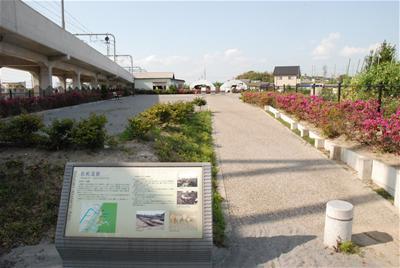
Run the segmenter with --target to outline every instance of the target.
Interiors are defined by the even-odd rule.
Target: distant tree
[[[272,74],[268,72],[264,72],[248,71],[237,76],[236,79],[244,79],[257,80],[265,82],[273,82],[273,76]]]
[[[396,58],[396,52],[395,45],[392,45],[384,41],[381,45],[375,52],[371,51],[369,55],[365,59],[365,68],[350,80],[351,87],[348,91],[348,96],[354,99],[360,99],[375,98],[379,95],[380,87],[382,87],[382,97],[396,98],[400,97],[400,63]]]
[[[371,50],[369,55],[366,56],[364,60],[364,70],[368,70],[373,66],[383,63],[391,62],[395,62],[396,60],[396,46],[386,42],[386,39],[380,46],[379,48],[375,50],[376,51]]]
[[[201,109],[201,107],[207,104],[207,102],[204,98],[198,97],[197,97],[193,100],[193,104],[197,106]]]
[[[218,81],[214,82],[213,84],[216,88],[220,88],[223,83]]]

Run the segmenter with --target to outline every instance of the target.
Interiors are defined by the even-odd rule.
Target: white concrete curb
[[[348,148],[342,147],[336,144],[332,141],[328,139],[325,139],[316,133],[308,129],[289,116],[270,106],[265,106],[264,109],[274,114],[275,118],[279,118],[289,123],[292,130],[299,129],[301,138],[302,137],[308,136],[313,139],[315,148],[329,150],[329,158],[333,160],[338,160],[344,163],[356,171],[359,178],[364,181],[372,180],[376,184],[384,189],[395,198],[394,203],[395,207],[400,207],[400,169],[397,169],[380,161],[366,157]]]

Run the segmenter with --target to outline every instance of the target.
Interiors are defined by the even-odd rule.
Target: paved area
[[[293,134],[285,127],[258,108],[242,103],[236,95],[208,97],[210,109],[214,112],[214,135],[222,173],[229,214],[228,250],[216,250],[214,260],[215,267],[360,267],[399,267],[399,214],[391,204],[376,194],[355,177],[352,172],[329,160],[318,151]],[[347,200],[356,205],[353,226],[354,241],[367,246],[361,248],[364,256],[337,254],[323,247],[323,236],[325,205],[331,199]]]
[[[108,120],[108,122],[106,126],[108,133],[113,134],[121,133],[125,128],[127,124],[127,119],[134,116],[155,104],[159,102],[171,102],[181,100],[191,100],[195,95],[135,95],[137,96],[124,97],[117,100],[112,99],[103,101],[89,103],[73,106],[50,110],[45,111],[38,113],[43,115],[45,124],[49,124],[54,119],[72,118],[77,120],[88,117],[91,113],[102,114],[106,116]]]

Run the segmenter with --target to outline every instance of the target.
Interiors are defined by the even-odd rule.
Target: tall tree
[[[372,50],[371,49],[370,54],[365,57],[364,62],[365,70],[368,70],[373,66],[383,63],[391,62],[395,62],[396,60],[396,46],[389,43],[385,40],[380,46],[379,48],[374,51]]]

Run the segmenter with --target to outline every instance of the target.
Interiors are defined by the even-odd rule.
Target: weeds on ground
[[[305,137],[300,137],[307,142],[312,145],[314,145],[314,139],[313,139],[308,136],[303,136]],[[276,119],[285,126],[290,129],[290,124],[280,118]],[[297,130],[292,130],[293,132],[299,136],[301,135],[301,134],[300,130],[296,129]],[[275,118],[275,116],[272,112],[268,111],[267,112],[268,114]]]
[[[394,202],[394,197],[384,189],[382,188],[376,188],[378,189],[373,189],[374,191],[385,199],[389,201],[393,204]]]
[[[337,240],[337,244],[334,248],[335,252],[339,253],[352,254],[360,254],[360,247],[353,242],[349,240],[347,241],[342,241],[342,240],[339,236]]]
[[[22,161],[8,161],[0,164],[0,254],[14,247],[21,245],[31,245],[39,243],[46,233],[52,238],[57,220],[59,201],[62,184],[63,166],[55,166],[42,161],[30,166],[26,166]]]

